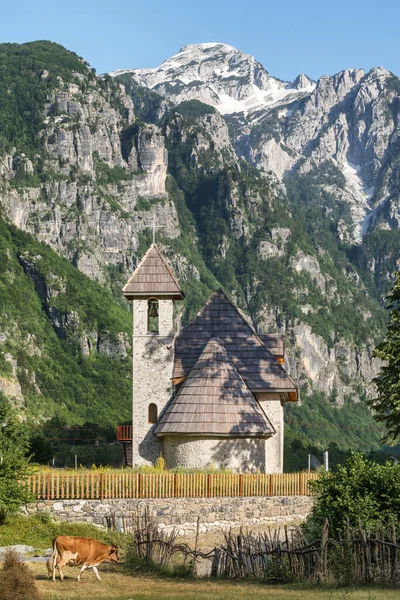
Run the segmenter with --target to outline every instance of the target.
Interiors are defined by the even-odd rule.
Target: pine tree
[[[384,363],[379,374],[374,380],[377,387],[377,396],[367,402],[373,410],[377,421],[384,423],[387,429],[387,434],[384,441],[389,441],[396,442],[400,437],[400,272],[395,272],[396,279],[393,288],[386,298],[388,300],[389,320],[386,337],[375,349],[373,355],[381,359]]]

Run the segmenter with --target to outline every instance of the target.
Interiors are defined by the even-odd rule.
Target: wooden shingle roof
[[[219,291],[212,295],[209,300],[194,319],[183,329],[176,341],[173,379],[178,380],[188,375],[210,338],[218,337],[228,352],[233,363],[251,391],[288,392],[291,400],[297,399],[299,389],[283,368],[275,359],[251,327],[232,304],[223,292]]]
[[[285,345],[284,334],[273,333],[271,334],[258,334],[258,336],[266,348],[270,351],[273,356],[284,356]]]
[[[136,269],[124,287],[122,293],[129,299],[139,296],[164,296],[173,297],[177,299],[183,299],[184,295],[177,280],[168,264],[166,259],[155,244],[152,244],[146,253]]]
[[[156,435],[198,435],[240,437],[270,437],[275,431],[271,423],[239,373],[219,339],[213,338],[209,340],[179,391],[161,417],[155,431]]]

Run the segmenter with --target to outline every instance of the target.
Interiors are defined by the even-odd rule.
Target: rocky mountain
[[[150,242],[153,213],[162,227],[157,240],[171,261],[187,296],[176,322],[186,322],[221,284],[258,330],[286,332],[288,368],[303,386],[303,406],[289,408],[288,419],[293,436],[314,438],[308,430],[310,409],[321,416],[319,441],[343,441],[343,414],[355,429],[346,436],[346,445],[368,447],[378,442],[379,430],[362,401],[371,392],[371,380],[379,368],[371,353],[386,327],[382,299],[399,256],[400,238],[395,221],[397,163],[396,144],[396,78],[378,70],[366,75],[351,71],[313,82],[303,75],[290,84],[272,77],[255,59],[221,43],[188,46],[157,69],[125,71],[99,77],[80,57],[51,42],[0,45],[0,204],[5,228],[11,228],[4,252],[12,266],[0,274],[3,293],[11,287],[16,295],[24,284],[36,294],[33,312],[39,311],[42,325],[35,334],[41,356],[60,356],[51,367],[61,381],[68,381],[74,365],[89,387],[86,398],[69,396],[65,413],[72,422],[117,422],[116,410],[108,420],[95,401],[100,364],[113,376],[119,405],[126,407],[125,378],[129,356],[125,338],[130,316],[119,290]],[[38,420],[57,413],[57,394],[64,394],[64,387],[54,386],[50,376],[22,341],[33,324],[24,324],[22,301],[3,312],[0,333],[2,391],[28,411],[34,406]],[[370,209],[369,226],[358,224]],[[73,418],[74,402],[80,406]]]
[[[328,163],[337,173],[338,182],[323,183],[323,189],[334,193],[339,201],[343,201],[350,210],[348,223],[342,218],[338,223],[338,233],[343,241],[358,243],[366,232],[377,227],[397,230],[399,226],[398,215],[399,206],[397,178],[397,164],[399,129],[398,125],[400,84],[399,78],[382,68],[376,68],[367,73],[359,69],[349,69],[332,76],[325,76],[314,82],[304,75],[299,75],[294,82],[284,82],[271,76],[254,58],[224,44],[198,44],[183,47],[180,52],[154,69],[138,69],[113,72],[113,76],[123,76],[151,89],[176,104],[189,99],[196,99],[213,106],[226,118],[236,152],[252,164],[267,171],[272,171],[280,181],[293,172],[304,174],[309,173]]]
[[[205,43],[184,46],[179,53],[162,63],[159,67],[152,69],[118,70],[110,74],[114,76],[128,75],[141,86],[147,87],[178,104],[186,100],[198,100],[216,107],[222,115],[243,112],[247,114],[302,97],[315,88],[315,83],[302,73],[293,83],[286,83],[269,75],[265,68],[251,56],[243,53],[231,46],[219,43]]]

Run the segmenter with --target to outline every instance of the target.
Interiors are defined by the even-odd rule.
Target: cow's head
[[[119,556],[118,554],[119,548],[120,547],[114,544],[110,546],[110,547],[108,559],[113,562],[119,562]]]

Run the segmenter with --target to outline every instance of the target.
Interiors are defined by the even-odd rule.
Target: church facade
[[[152,245],[123,289],[123,295],[133,303],[133,328],[132,347],[133,379],[132,434],[127,446],[127,461],[133,465],[154,464],[159,456],[163,456],[169,469],[178,466],[198,468],[213,465],[217,468],[229,468],[235,471],[280,473],[283,468],[283,441],[284,437],[283,406],[285,402],[298,400],[298,388],[283,368],[284,352],[284,341],[281,335],[261,335],[256,333],[222,291],[214,293],[194,319],[176,336],[174,329],[174,303],[183,299],[184,295],[167,261],[156,245]]]

